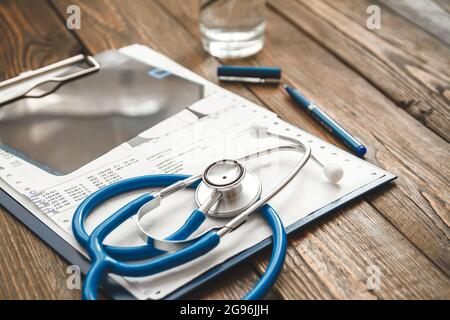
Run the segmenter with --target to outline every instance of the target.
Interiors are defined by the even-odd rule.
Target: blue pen
[[[287,92],[296,103],[303,108],[310,114],[323,126],[340,140],[354,152],[357,156],[362,157],[367,151],[366,147],[363,145],[355,138],[333,120],[325,113],[318,108],[315,104],[302,95],[299,91],[294,88],[285,85],[284,87]]]

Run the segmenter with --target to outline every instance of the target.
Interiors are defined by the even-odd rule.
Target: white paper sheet
[[[271,201],[271,205],[277,210],[286,227],[311,213],[384,176],[388,173],[281,120],[273,113],[229,92],[224,90],[182,67],[166,57],[144,46],[134,45],[120,49],[121,52],[141,61],[169,70],[173,73],[207,85],[210,94],[190,108],[209,115],[199,120],[188,111],[183,111],[160,124],[140,134],[142,143],[133,147],[125,143],[76,171],[64,176],[54,176],[5,151],[0,151],[0,186],[79,251],[85,254],[74,238],[71,229],[71,218],[78,204],[88,195],[103,186],[125,178],[154,173],[180,173],[193,174],[201,171],[210,163],[221,158],[232,158],[277,142],[269,139],[255,139],[248,134],[248,129],[254,122],[265,122],[271,130],[290,135],[300,135],[310,143],[315,156],[324,163],[336,163],[344,167],[345,175],[339,184],[329,183],[315,163],[308,163],[296,179]],[[256,214],[239,229],[223,238],[221,244],[208,255],[182,266],[160,274],[143,278],[128,278],[114,277],[138,299],[161,299],[200,275],[210,268],[226,260],[270,236],[270,230]],[[172,196],[163,202],[162,206],[144,220],[147,228],[157,236],[166,236],[178,228],[195,207],[193,191],[186,190]],[[253,160],[247,164],[248,169],[259,175],[263,183],[263,193],[267,192],[294,166],[299,156],[294,152],[282,152],[257,160]],[[101,221],[120,207],[144,191],[127,194],[116,198],[98,208],[87,222],[87,229],[91,230]],[[135,222],[131,218],[106,239],[108,244],[125,245],[142,244],[136,233]],[[208,219],[200,231],[213,225],[223,225],[225,221],[216,219]]]

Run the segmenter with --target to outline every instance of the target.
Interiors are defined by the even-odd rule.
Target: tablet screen
[[[102,67],[99,71],[63,84],[52,93],[40,98],[24,98],[0,107],[0,147],[52,173],[61,175],[70,173],[160,122],[179,112],[204,97],[204,89],[202,85],[140,62],[111,49],[94,57]]]

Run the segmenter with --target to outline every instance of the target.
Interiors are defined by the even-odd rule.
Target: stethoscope
[[[253,126],[250,130],[251,134],[257,137],[275,137],[290,143],[248,154],[235,160],[225,159],[212,163],[202,172],[191,176],[175,174],[162,174],[142,176],[123,180],[112,184],[97,191],[84,200],[76,210],[72,223],[73,232],[78,242],[86,249],[92,261],[91,266],[86,276],[82,292],[83,299],[96,299],[99,286],[104,275],[108,273],[131,277],[150,276],[184,264],[208,253],[220,243],[220,239],[243,224],[253,212],[259,209],[273,233],[273,246],[271,258],[265,272],[252,290],[243,299],[260,299],[265,295],[275,282],[283,266],[287,246],[286,233],[281,220],[273,208],[267,203],[293,179],[310,159],[319,165],[328,179],[335,184],[343,177],[343,169],[337,165],[325,165],[312,155],[310,145],[300,137],[291,137],[269,131],[265,126]],[[141,225],[142,218],[160,205],[161,201],[175,192],[186,188],[195,190],[195,200],[198,206],[179,229],[164,240],[153,236]],[[270,191],[262,196],[262,183],[258,176],[246,169],[242,162],[283,150],[300,151],[303,155],[292,170]],[[107,200],[124,193],[145,188],[162,188],[160,191],[152,194],[146,193],[128,203],[98,225],[90,235],[85,230],[84,223],[92,211]],[[113,246],[104,244],[105,238],[121,224],[137,213],[137,229],[145,245],[130,247]],[[211,228],[194,237],[189,238],[202,224],[208,216],[219,218],[233,218],[224,225]]]

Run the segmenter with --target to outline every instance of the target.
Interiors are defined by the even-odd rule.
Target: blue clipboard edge
[[[90,265],[89,260],[81,254],[55,232],[24,207],[2,188],[0,188],[0,204],[8,211],[24,224],[35,234],[42,240],[50,246],[60,255],[71,264],[76,265],[80,267],[81,272],[86,273]],[[352,192],[303,218],[286,228],[288,234],[297,231],[309,223],[321,217],[326,216],[350,202],[373,190],[378,189],[388,183],[396,179],[396,176],[386,172],[386,174],[378,179]],[[270,245],[272,241],[271,237],[265,240],[218,265],[207,271],[184,286],[165,297],[167,300],[177,299],[182,297],[189,292],[198,287]],[[107,277],[102,285],[102,291],[106,296],[116,299],[136,299],[133,295],[110,277]]]

